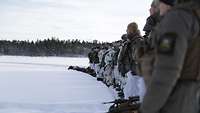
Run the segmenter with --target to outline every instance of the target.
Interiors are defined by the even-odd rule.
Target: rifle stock
[[[130,103],[125,105],[111,106],[108,112],[106,113],[134,113],[134,111],[137,111],[139,109],[140,105],[139,103],[135,104],[130,104]]]

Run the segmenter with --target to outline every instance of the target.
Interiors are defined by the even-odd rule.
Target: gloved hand
[[[133,75],[137,75],[138,74],[134,71],[131,71],[132,76]]]

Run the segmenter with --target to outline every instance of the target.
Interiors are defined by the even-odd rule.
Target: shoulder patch
[[[157,52],[161,54],[163,54],[172,55],[174,52],[175,45],[177,36],[177,34],[173,32],[169,33],[167,33],[161,36],[158,41],[157,48]]]

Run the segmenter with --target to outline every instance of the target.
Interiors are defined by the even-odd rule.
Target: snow
[[[126,99],[127,99],[132,96],[139,96],[140,98],[140,102],[144,101],[143,100],[144,94],[145,96],[146,89],[143,77],[134,75],[133,76],[130,70],[127,74],[127,79],[126,83],[127,82],[124,87],[125,100]]]
[[[3,63],[12,63],[17,64],[15,63],[20,64],[27,64],[42,65],[46,65],[59,66],[63,66],[76,65],[76,64],[80,66],[87,66],[89,65],[89,61],[88,58],[82,58],[66,57],[33,57],[17,56],[0,56],[0,62]]]
[[[104,105],[101,103],[113,100],[114,98],[112,93],[103,83],[96,81],[96,79],[87,74],[80,72],[75,71],[67,70],[67,65],[74,65],[87,66],[88,62],[87,58],[75,58],[53,57],[40,57],[0,56],[0,92],[1,90],[0,99],[0,113],[105,113],[108,109],[110,105]]]

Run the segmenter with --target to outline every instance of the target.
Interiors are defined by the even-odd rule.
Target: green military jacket
[[[179,80],[184,73],[182,73],[183,71],[183,65],[184,67],[186,57],[191,55],[188,55],[188,50],[193,46],[191,41],[195,40],[199,42],[196,42],[200,44],[200,39],[196,40],[195,38],[199,38],[200,30],[198,18],[194,15],[192,11],[184,10],[179,8],[175,8],[167,13],[159,25],[157,31],[156,29],[155,42],[155,61],[150,84],[147,89],[147,91],[140,109],[141,113],[169,113],[168,110],[172,109],[174,104],[174,103],[178,100],[174,99],[174,102],[169,102],[170,99],[173,94],[177,91],[180,84]],[[187,110],[187,108],[177,108],[179,112],[176,113],[186,113],[189,108],[189,105]],[[162,110],[166,107],[164,106],[170,106],[169,109],[167,110],[168,109]],[[199,58],[196,59],[196,61],[199,61],[200,57]],[[180,95],[175,95],[181,97],[182,95],[178,94]],[[192,109],[190,109],[190,111],[195,111]],[[185,111],[181,111],[182,109],[186,110]],[[193,63],[196,63],[195,59]],[[181,104],[181,98],[179,101],[180,101]],[[172,106],[169,105],[172,104]],[[191,97],[194,98],[196,97]],[[190,105],[192,104],[191,102]],[[175,112],[170,112],[173,113]]]
[[[137,57],[138,51],[137,53],[137,48],[141,48],[139,47],[143,46],[143,41],[141,40],[143,40],[139,33],[135,33],[132,38],[123,43],[123,45],[120,51],[118,59],[118,65],[119,65],[118,67],[120,72],[123,73],[124,71],[124,74],[128,72],[129,71],[131,71],[136,72],[137,70]]]

